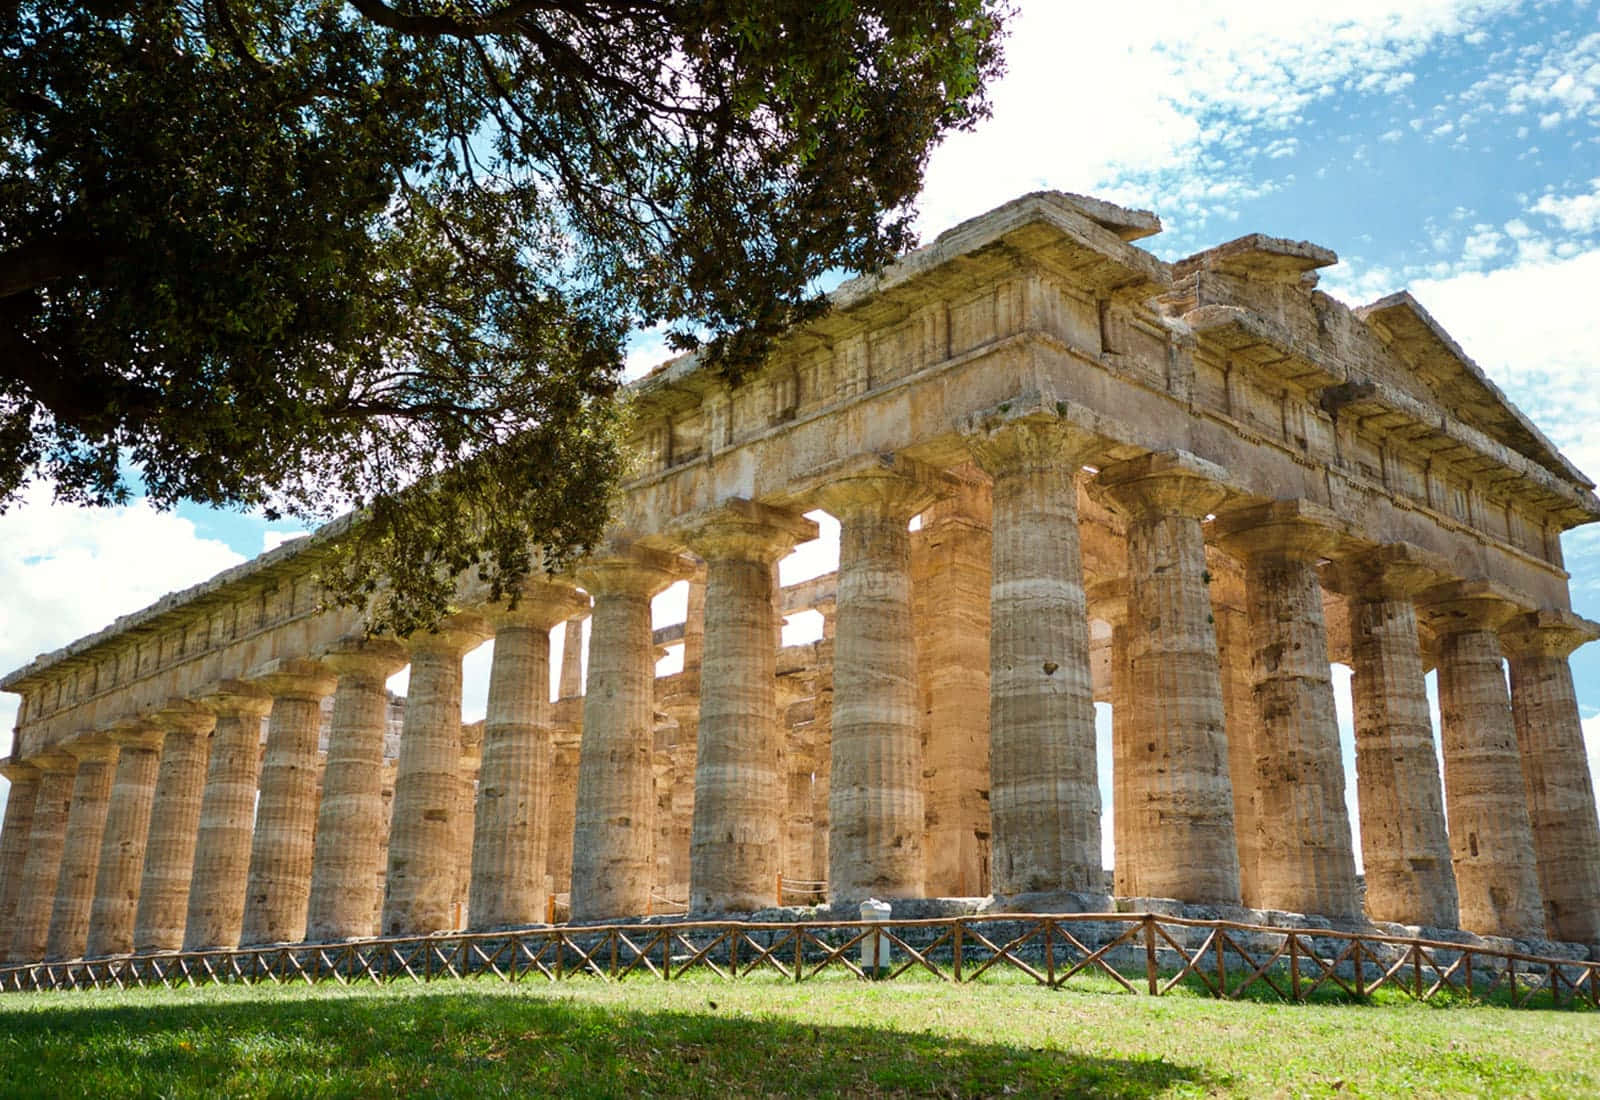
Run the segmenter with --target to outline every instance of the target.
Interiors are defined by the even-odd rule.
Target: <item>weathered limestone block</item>
[[[571,919],[588,920],[644,914],[648,908],[653,866],[654,653],[651,629],[651,598],[688,571],[678,557],[632,546],[589,561],[579,572],[578,580],[594,599],[572,847]]]
[[[15,899],[10,936],[9,960],[13,962],[34,962],[43,959],[46,948],[57,883],[61,867],[69,812],[75,781],[77,762],[70,754],[58,751],[36,754],[29,762],[39,770],[34,809],[20,884]]]
[[[272,708],[272,700],[260,686],[234,681],[204,700],[216,715],[202,799],[183,941],[184,951],[235,947],[239,943],[253,834],[261,759],[260,749],[261,721]]]
[[[1438,581],[1442,562],[1406,544],[1392,544],[1339,560],[1327,574],[1348,597],[1358,792],[1367,913],[1373,920],[1449,928],[1459,924],[1459,907],[1431,716],[1427,698],[1414,598],[1416,593]]]
[[[817,525],[796,514],[733,498],[712,512],[691,518],[681,536],[708,564],[690,864],[689,910],[696,912],[748,912],[777,904],[777,876],[782,871],[780,837],[785,786],[778,772],[779,738],[775,691],[778,621],[775,604],[776,562],[799,543],[816,537]]]
[[[1436,641],[1445,789],[1453,864],[1459,893],[1461,927],[1479,934],[1526,938],[1543,936],[1545,923],[1524,780],[1497,631],[1520,610],[1499,588],[1484,582],[1454,582],[1426,590],[1418,601]]]
[[[1103,469],[1093,484],[1096,492],[1128,520],[1129,604],[1129,647],[1133,700],[1131,728],[1129,858],[1137,866],[1139,893],[1203,903],[1238,904],[1239,878],[1219,661],[1207,587],[1202,520],[1227,498],[1222,469],[1182,452],[1167,452],[1121,462]]]
[[[0,961],[8,959],[11,946],[7,932],[15,927],[14,920],[29,848],[40,775],[39,769],[31,764],[16,762],[0,763],[0,772],[10,783],[3,827],[0,827]]]
[[[462,657],[483,640],[488,628],[479,620],[456,616],[439,630],[410,638],[411,674],[395,784],[382,927],[383,935],[423,935],[454,927],[459,818],[461,814],[459,779],[462,751]]]
[[[120,747],[102,839],[85,952],[90,957],[126,954],[133,950],[134,925],[164,734],[158,727],[136,724],[111,732],[110,739]]]
[[[1051,416],[1036,414],[1026,419],[982,425],[968,441],[979,462],[994,479],[991,614],[990,802],[992,823],[992,889],[997,896],[1046,891],[1100,892],[1103,888],[1095,726],[1086,603],[1079,539],[1076,479],[1081,465],[1098,454],[1102,441]]]
[[[546,920],[546,859],[552,791],[549,645],[551,629],[586,604],[570,587],[536,582],[519,594],[517,608],[494,614],[495,635],[474,826],[469,904],[470,927],[475,930],[522,926]]]
[[[1237,563],[1220,550],[1208,546],[1207,563],[1213,578],[1210,586],[1223,690],[1229,762],[1235,820],[1236,847],[1239,854],[1241,897],[1245,906],[1258,906],[1259,891],[1257,881],[1261,827],[1257,797],[1256,742],[1260,736],[1260,716],[1254,694],[1254,677],[1245,584]]]
[[[462,725],[462,752],[456,776],[456,794],[452,856],[456,873],[452,893],[452,920],[448,927],[452,929],[465,929],[471,918],[467,911],[470,890],[472,851],[475,824],[478,777],[482,760],[481,755],[484,723],[480,721]]]
[[[306,937],[310,942],[331,942],[373,935],[374,883],[380,871],[386,823],[383,796],[385,738],[389,705],[385,682],[406,664],[408,656],[403,646],[394,639],[349,642],[322,657],[323,666],[337,677],[314,844]]]
[[[829,897],[836,905],[866,898],[924,897],[922,761],[909,555],[908,520],[936,499],[936,481],[905,463],[895,468],[873,460],[857,464],[819,488],[815,499],[841,523],[833,691],[829,875]]]
[[[336,689],[336,679],[318,661],[277,661],[266,675],[255,677],[273,697],[252,843],[240,944],[245,945],[299,942],[305,937],[317,809],[318,753],[322,699]]]
[[[1256,810],[1261,828],[1257,850],[1256,903],[1267,908],[1354,920],[1360,909],[1318,566],[1350,538],[1339,517],[1308,502],[1296,500],[1249,507],[1219,518],[1212,528],[1226,551],[1244,562],[1255,701],[1262,732],[1255,740]]]
[[[584,693],[583,658],[583,623],[590,616],[586,613],[569,618],[564,625],[562,664],[559,681],[558,699],[581,698]]]
[[[1554,939],[1600,946],[1600,825],[1568,656],[1577,647],[1600,636],[1600,626],[1567,612],[1546,610],[1515,618],[1500,634],[1509,656],[1511,701],[1524,778],[1548,936]]]
[[[85,953],[93,895],[118,752],[117,745],[103,739],[80,741],[65,748],[78,760],[49,929],[45,957],[52,960],[79,958]]]
[[[217,722],[215,712],[203,705],[184,702],[165,709],[155,716],[165,733],[133,926],[134,951],[175,951],[182,947],[203,803],[212,732]]]
[[[921,529],[912,533],[912,569],[925,782],[925,888],[931,896],[987,896],[991,855],[989,732],[991,538],[989,486],[975,474],[961,477],[959,493],[930,505],[922,514]]]

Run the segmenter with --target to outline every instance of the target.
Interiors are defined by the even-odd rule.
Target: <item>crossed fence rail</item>
[[[1161,996],[1183,985],[1221,999],[1262,998],[1301,1002],[1320,995],[1363,999],[1388,989],[1420,1003],[1442,998],[1499,999],[1512,1006],[1600,1008],[1600,962],[1537,956],[1483,946],[1322,929],[1293,929],[1145,914],[1001,914],[877,922],[820,920],[780,923],[721,921],[539,927],[525,930],[149,955],[0,968],[0,992],[263,983],[427,982],[477,976],[505,981],[648,978],[671,981],[696,972],[729,981],[763,975],[787,982],[807,982],[827,972],[863,979],[895,980],[911,976],[964,984],[1010,974],[1056,990],[1079,978],[1093,978],[1112,993]],[[887,968],[869,965],[886,942],[891,960]]]

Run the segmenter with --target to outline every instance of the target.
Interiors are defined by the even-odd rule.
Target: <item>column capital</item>
[[[386,680],[410,662],[406,645],[391,636],[371,637],[345,636],[316,654],[317,658],[327,670],[337,676],[352,675],[367,675]]]
[[[161,724],[152,716],[139,716],[121,719],[113,724],[106,732],[107,739],[119,749],[128,748],[159,749],[165,737],[165,731]]]
[[[818,538],[818,525],[794,510],[778,508],[735,496],[717,506],[682,517],[673,524],[672,531],[696,554],[706,560],[747,560],[771,564],[786,555],[796,544]]]
[[[1332,510],[1304,499],[1287,499],[1226,511],[1210,523],[1208,531],[1228,553],[1245,560],[1262,557],[1273,557],[1315,562],[1355,546],[1354,527]]]
[[[41,774],[70,775],[76,770],[77,760],[73,755],[57,746],[53,746],[37,753],[27,759],[26,765],[34,768]]]
[[[35,780],[40,777],[41,769],[37,764],[14,760],[0,761],[0,775],[13,784]]]
[[[219,682],[213,690],[202,696],[201,703],[219,716],[264,716],[271,710],[272,696],[259,684],[230,679]]]
[[[810,478],[802,490],[823,508],[841,520],[857,517],[907,522],[948,490],[943,474],[935,468],[898,456],[873,453],[855,456],[833,465]]]
[[[1335,557],[1321,572],[1324,586],[1346,597],[1395,599],[1412,597],[1447,580],[1450,574],[1449,562],[1441,556],[1410,543],[1399,542],[1358,549]]]
[[[1174,516],[1202,520],[1225,502],[1233,493],[1224,468],[1181,450],[1147,454],[1107,466],[1090,483],[1090,491],[1109,507],[1128,518],[1155,518]]]
[[[679,555],[669,552],[632,543],[614,541],[596,550],[595,554],[578,565],[574,571],[578,583],[592,595],[634,595],[650,598],[677,581],[693,576],[693,566]]]
[[[590,601],[571,584],[563,582],[531,579],[524,582],[517,591],[503,603],[486,609],[486,615],[493,626],[497,628],[512,626],[548,631],[570,618],[587,612]]]
[[[260,685],[275,698],[294,698],[318,701],[334,691],[335,679],[321,662],[306,658],[280,658],[268,662],[251,671],[249,679]]]
[[[1039,399],[1006,403],[968,417],[960,427],[976,462],[991,476],[999,476],[1012,471],[1067,466],[1075,472],[1083,464],[1103,455],[1108,444],[1103,438],[1070,419],[1064,401],[1049,407]]]
[[[1508,656],[1533,656],[1565,658],[1582,645],[1600,638],[1600,624],[1564,610],[1542,609],[1511,618],[1500,630],[1501,645]]]
[[[216,710],[202,701],[183,698],[173,698],[154,712],[154,719],[165,732],[179,732],[198,735],[210,732],[216,724]]]
[[[80,765],[91,763],[109,763],[114,761],[119,751],[118,745],[109,739],[107,734],[99,731],[83,735],[58,747],[68,754]]]
[[[1509,620],[1527,609],[1512,590],[1492,581],[1467,581],[1457,580],[1429,587],[1418,594],[1417,607],[1420,619],[1436,637],[1480,631],[1496,631]]]
[[[421,652],[451,655],[458,658],[492,636],[492,631],[486,618],[480,615],[465,613],[459,613],[447,617],[431,630],[420,630],[401,641],[412,655]]]

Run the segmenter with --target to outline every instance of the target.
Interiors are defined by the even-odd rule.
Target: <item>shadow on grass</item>
[[[923,1096],[1062,1095],[1134,1098],[1159,1096],[1176,1086],[1217,1084],[1202,1069],[1157,1059],[1122,1059],[965,1040],[944,1035],[850,1026],[820,1026],[695,1011],[640,1011],[551,999],[456,991],[403,996],[350,995],[303,1000],[229,999],[211,1003],[78,1006],[48,1003],[6,1016],[0,1029],[0,1055],[7,1096],[239,1095],[362,1096],[393,1094],[440,1096],[541,1095],[580,1097],[651,1096]]]

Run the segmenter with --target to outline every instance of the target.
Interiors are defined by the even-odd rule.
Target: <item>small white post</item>
[[[875,978],[886,972],[891,962],[889,940],[874,930],[863,939],[861,945],[861,964],[864,972]],[[892,908],[889,903],[874,898],[870,898],[860,904],[860,920],[881,922],[891,919]]]

